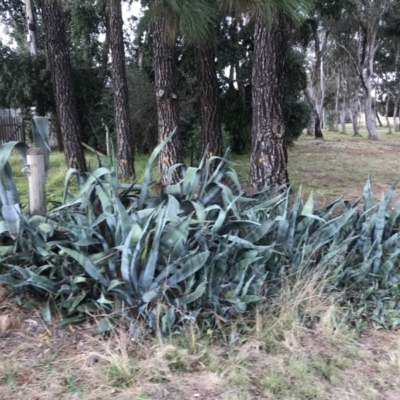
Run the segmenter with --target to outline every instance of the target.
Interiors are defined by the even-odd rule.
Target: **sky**
[[[133,2],[130,6],[126,3],[122,3],[122,12],[125,25],[126,26],[128,26],[128,19],[133,15],[138,17],[142,14],[140,12],[141,7],[140,2]],[[5,44],[12,45],[12,43],[9,43],[10,39],[10,38],[6,33],[6,28],[1,22],[0,25],[0,40]]]

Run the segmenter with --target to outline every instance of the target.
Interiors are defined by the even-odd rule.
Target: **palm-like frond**
[[[165,18],[165,23],[166,35],[174,42],[179,35],[191,41],[205,41],[210,39],[211,35],[210,27],[216,22],[216,12],[215,5],[212,1],[196,0],[153,0],[151,4],[150,9],[146,11],[144,21],[150,23],[160,17]]]
[[[308,12],[314,4],[315,0],[216,0],[219,9],[223,15],[239,15],[244,14],[251,18],[261,13],[262,13],[268,22],[271,23],[274,15],[277,10],[281,10],[285,12],[291,20],[295,23],[299,22],[304,19]]]

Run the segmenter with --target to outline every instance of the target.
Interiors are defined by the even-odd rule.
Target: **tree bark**
[[[337,88],[335,98],[335,107],[334,126],[334,130],[337,131],[339,130],[339,114],[340,116],[339,107],[340,92],[341,80],[341,75],[339,72],[337,80]]]
[[[354,136],[361,136],[359,132],[359,82],[360,81],[356,80],[352,92],[351,92],[349,101],[350,105],[350,110],[352,122]]]
[[[322,43],[317,29],[318,27],[317,23],[311,23],[310,25],[313,33],[314,45],[315,61],[311,68],[311,80],[309,86],[306,90],[306,99],[312,109],[314,117],[314,134],[316,138],[323,138],[321,127],[321,117],[324,100],[325,90],[324,90],[323,67],[323,57],[326,49],[328,36],[329,36],[329,30],[326,30],[322,38]]]
[[[252,105],[253,109],[252,124],[252,145],[250,177],[250,185],[257,190],[262,190],[268,187],[289,184],[289,180],[287,168],[287,152],[285,138],[285,125],[283,117],[283,85],[286,55],[290,30],[289,20],[283,11],[276,11],[271,27],[267,27],[265,18],[259,14],[256,19],[254,38],[254,50],[252,74]]]
[[[342,85],[342,89],[341,104],[340,115],[341,131],[343,134],[347,134],[346,126],[347,108],[346,89],[346,84],[344,79],[343,78]]]
[[[30,52],[31,55],[37,55],[37,35],[36,14],[32,4],[32,0],[25,0],[26,8],[27,23],[28,33]]]
[[[400,131],[399,114],[399,112],[400,98],[396,98],[395,101],[393,117],[394,128],[395,132],[396,132]]]
[[[166,139],[175,129],[175,133],[169,142],[163,148],[160,153],[159,159],[161,176],[161,185],[166,188],[168,181],[168,171],[170,167],[183,161],[180,126],[179,102],[178,98],[175,65],[175,41],[168,37],[166,30],[166,17],[162,10],[154,16],[152,26],[155,79],[157,111],[158,121],[158,139],[159,143]],[[177,183],[181,178],[181,173],[179,168],[173,173],[171,183]],[[154,0],[152,4],[154,8],[161,4],[164,0]]]
[[[102,45],[101,55],[98,61],[100,66],[99,71],[97,76],[100,88],[103,89],[105,85],[107,76],[108,64],[108,58],[110,47],[110,31],[108,19],[107,14],[104,19],[105,28],[105,36],[104,41]]]
[[[387,125],[389,132],[387,133],[391,134],[393,133],[391,123],[390,125],[389,114],[390,97],[388,94],[387,96],[385,110],[385,114]]]
[[[48,57],[50,65],[54,93],[56,105],[57,113],[59,119],[66,161],[68,167],[75,168],[80,172],[87,171],[86,163],[83,150],[81,143],[81,127],[79,119],[74,85],[70,61],[69,51],[66,34],[63,9],[60,0],[42,0],[42,16],[45,27]]]
[[[375,111],[374,111],[372,95],[372,82],[373,70],[375,54],[377,49],[376,44],[377,26],[373,28],[366,26],[362,26],[363,39],[362,44],[361,59],[358,66],[358,71],[365,93],[365,104],[364,102],[366,121],[366,126],[371,140],[380,140],[379,135],[377,131]]]
[[[125,65],[125,52],[123,38],[123,23],[121,7],[121,0],[107,0],[107,11],[108,27],[110,31],[109,38],[110,42],[111,54],[112,83],[113,87],[115,123],[117,144],[117,171],[120,178],[128,179],[134,176],[134,152],[133,148],[131,122],[129,112],[129,99]]]
[[[314,112],[312,112],[310,116],[310,118],[307,127],[307,135],[310,136],[314,136],[315,131],[315,127]]]
[[[370,81],[368,86],[368,79],[365,84],[366,85],[365,87],[370,89],[365,89],[366,93],[365,94],[365,112],[366,126],[369,133],[369,136],[371,140],[380,140],[379,135],[377,131],[376,122],[376,117],[373,105],[370,86]]]
[[[312,122],[314,125],[313,127],[314,133],[315,138],[322,139],[323,139],[323,133],[322,135],[320,116],[318,108],[318,106],[310,90],[308,89],[307,89],[304,91],[306,99],[312,109],[312,117],[309,124],[309,126]],[[313,134],[310,135],[313,136]]]
[[[209,156],[222,156],[222,140],[221,117],[221,113],[218,84],[215,62],[215,52],[213,44],[195,44],[196,76],[198,88],[199,109],[201,128],[201,150],[200,157],[202,157],[208,145],[208,152]],[[212,166],[215,167],[218,163],[213,161]]]
[[[380,127],[383,127],[383,125],[379,116],[378,110],[376,108],[374,104],[374,106],[376,118],[378,121]]]

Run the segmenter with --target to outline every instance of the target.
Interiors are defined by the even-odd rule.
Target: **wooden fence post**
[[[30,148],[27,152],[27,162],[29,170],[28,174],[29,194],[29,201],[30,215],[40,215],[45,216],[46,212],[45,179],[46,181],[44,151],[39,148]]]

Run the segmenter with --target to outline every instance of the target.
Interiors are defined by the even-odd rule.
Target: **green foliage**
[[[12,238],[17,238],[20,226],[20,203],[15,181],[8,160],[11,153],[14,149],[18,151],[24,160],[24,171],[29,174],[29,169],[27,169],[27,152],[29,148],[27,144],[22,142],[10,142],[0,145],[0,203],[3,220],[0,220],[0,232],[8,231]],[[32,121],[32,128],[34,145],[44,151],[45,163],[45,167],[47,171],[49,160],[49,138],[48,119],[44,117],[34,117]]]
[[[304,204],[300,191],[292,201],[290,193],[277,188],[250,196],[245,195],[230,163],[223,159],[211,176],[209,170],[211,160],[202,159],[198,168],[188,167],[181,182],[168,186],[165,193],[157,194],[150,190],[152,167],[164,142],[150,156],[142,185],[119,184],[113,171],[101,166],[91,174],[80,175],[72,169],[66,174],[64,203],[44,217],[28,217],[21,213],[19,232],[14,236],[4,224],[0,231],[0,248],[1,282],[19,288],[28,287],[40,293],[49,293],[66,323],[79,320],[88,312],[114,313],[100,322],[98,332],[106,332],[115,326],[118,316],[144,318],[152,330],[165,334],[178,331],[186,321],[197,321],[211,327],[229,324],[234,318],[267,306],[267,300],[277,292],[283,281],[327,270],[330,290],[343,292],[343,302],[349,310],[349,317],[357,322],[368,319],[387,327],[397,327],[400,322],[399,265],[400,203],[392,208],[395,186],[375,206],[369,177],[362,197],[354,205],[340,198],[328,207],[315,208],[312,194]],[[74,175],[78,176],[79,194],[74,196],[68,188]],[[49,303],[42,312],[49,319]]]
[[[247,102],[245,106],[240,98],[238,91],[234,89],[230,89],[222,96],[221,103],[222,115],[225,128],[229,136],[228,140],[229,146],[234,154],[245,154],[250,150],[251,138],[251,122],[252,114]]]
[[[287,53],[286,64],[286,70],[284,111],[284,118],[286,126],[285,136],[288,144],[292,144],[295,140],[299,138],[303,130],[307,125],[309,121],[311,113],[310,107],[303,99],[303,92],[307,86],[307,77],[304,64],[305,66],[304,55],[297,51],[290,48]]]
[[[37,101],[40,109],[39,112],[44,115],[44,112],[53,109],[53,97],[52,88],[50,80],[50,71],[47,66],[46,55],[43,51],[33,58],[27,51],[17,51],[9,47],[4,45],[0,41],[0,107],[9,108],[21,108],[29,110]]]

